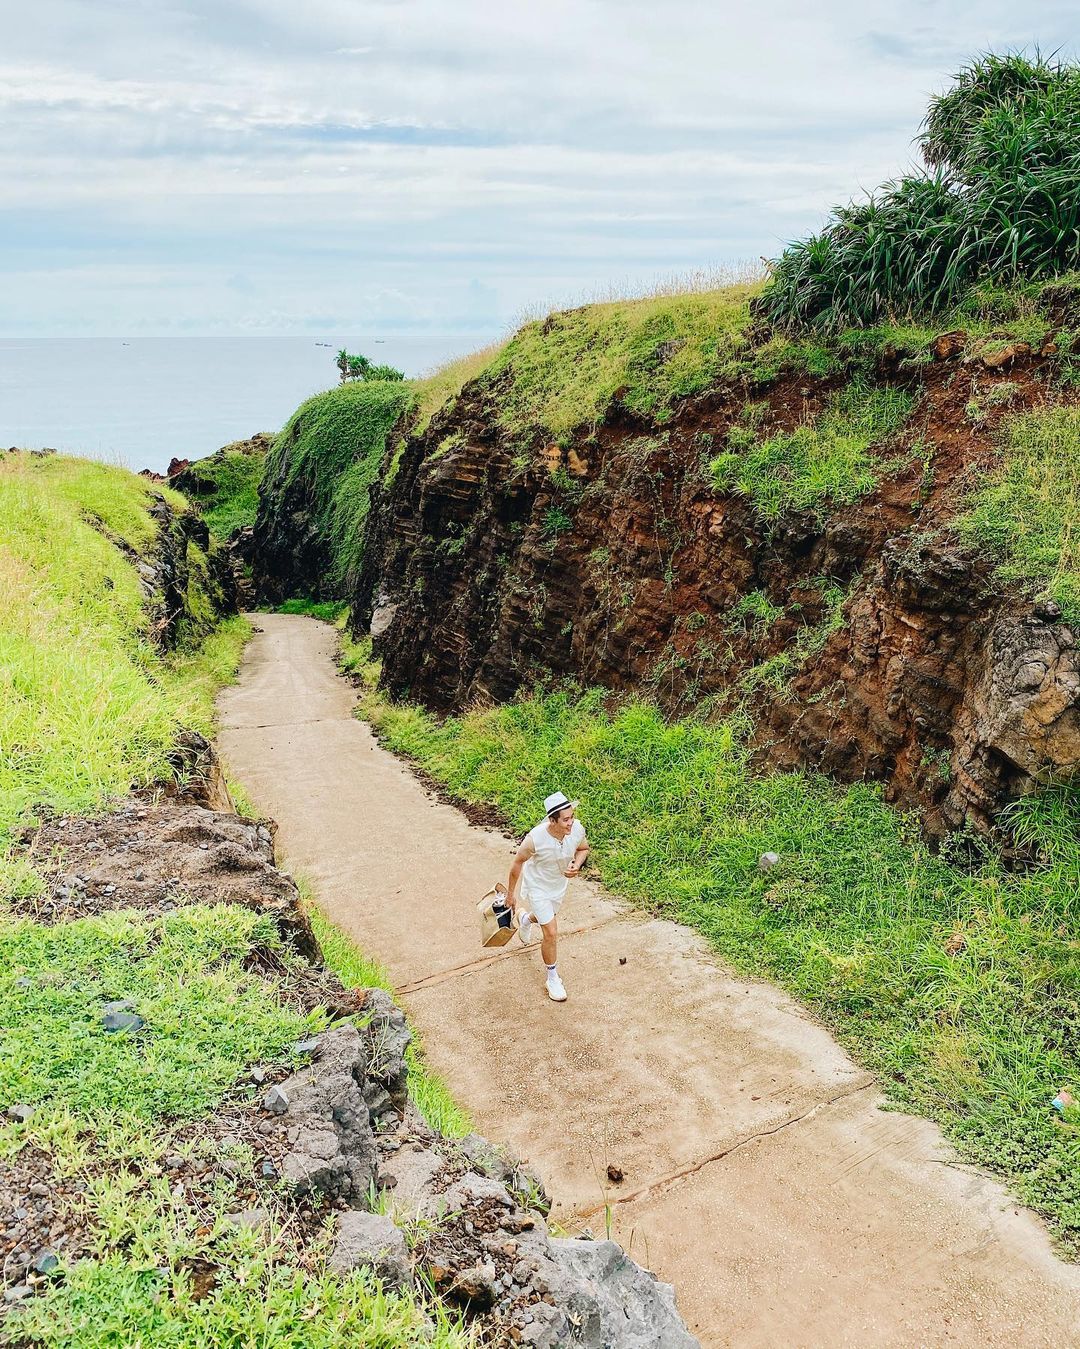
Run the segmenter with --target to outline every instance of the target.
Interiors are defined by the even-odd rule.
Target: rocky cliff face
[[[645,690],[673,711],[746,705],[753,715],[757,752],[771,764],[816,766],[845,780],[879,779],[892,802],[920,809],[933,835],[969,824],[986,830],[1007,801],[1050,777],[1072,774],[1080,761],[1075,637],[1053,602],[995,581],[992,562],[966,545],[953,525],[972,488],[996,459],[995,431],[1003,415],[1052,399],[1044,358],[1022,345],[980,349],[955,332],[935,341],[930,363],[903,361],[886,347],[872,378],[914,399],[904,435],[876,454],[875,485],[851,505],[822,504],[765,518],[745,495],[718,490],[704,464],[747,417],[748,391],[729,387],[684,402],[664,427],[616,407],[594,432],[526,447],[501,428],[498,383],[474,384],[419,437],[408,440],[390,488],[375,487],[353,610],[355,629],[374,632],[386,688],[446,712],[479,698],[501,700],[551,673],[618,690]],[[784,374],[752,393],[755,424],[788,433],[823,411],[840,380]]]
[[[236,581],[229,553],[213,541],[204,520],[194,512],[175,513],[164,498],[158,497],[150,511],[158,530],[156,545],[147,558],[138,561],[137,565],[152,618],[152,631],[162,647],[171,648],[186,637],[201,637],[211,630],[222,616],[238,611]]]

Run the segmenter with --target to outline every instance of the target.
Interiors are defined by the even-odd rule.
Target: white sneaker
[[[519,921],[518,934],[521,941],[527,945],[530,943],[531,936],[532,918],[530,914],[524,913]]]
[[[556,1002],[565,1002],[567,999],[567,992],[558,974],[549,972],[546,981],[546,987],[549,998]]]

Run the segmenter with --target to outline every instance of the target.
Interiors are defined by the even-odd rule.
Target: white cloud
[[[329,314],[343,289],[377,310],[380,323],[451,325],[476,323],[478,293],[490,313],[510,315],[529,301],[604,284],[613,271],[633,278],[775,251],[785,239],[817,225],[828,207],[904,167],[927,93],[978,48],[1039,42],[1047,50],[1069,41],[1071,15],[1057,0],[1030,3],[1021,14],[1003,0],[936,5],[926,0],[838,0],[811,8],[797,0],[766,0],[752,8],[725,1],[529,0],[308,0],[97,0],[38,0],[31,12],[11,10],[0,67],[0,329],[176,322],[179,290],[184,323],[247,327],[260,313],[303,328],[305,313]],[[245,288],[220,282],[243,273]]]

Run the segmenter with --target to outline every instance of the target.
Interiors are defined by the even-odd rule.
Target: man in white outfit
[[[557,971],[557,915],[568,888],[568,880],[579,873],[589,850],[584,826],[576,819],[576,806],[562,792],[547,796],[544,803],[546,818],[528,833],[517,852],[509,873],[507,901],[515,911],[519,906],[519,896],[527,910],[519,915],[519,937],[528,945],[533,923],[539,925],[542,934],[541,953],[547,970],[546,985],[548,996],[555,1002],[564,1002],[568,996]]]

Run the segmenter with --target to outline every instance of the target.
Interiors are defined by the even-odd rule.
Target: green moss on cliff
[[[273,444],[266,471],[267,492],[287,491],[299,483],[311,508],[318,533],[325,542],[331,558],[330,585],[345,594],[352,585],[361,554],[370,487],[376,477],[391,433],[414,404],[415,392],[407,382],[369,381],[348,383],[310,398],[295,412]]]
[[[813,423],[800,426],[794,431],[761,438],[752,426],[738,426],[730,433],[728,451],[714,459],[710,467],[714,482],[720,489],[732,489],[750,498],[761,517],[772,520],[785,512],[819,507],[827,501],[846,505],[869,493],[876,485],[886,461],[871,454],[872,447],[883,445],[900,430],[915,403],[912,394],[896,388],[873,387],[858,378],[831,398],[826,409]]]
[[[726,365],[748,347],[749,302],[757,287],[743,285],[710,291],[592,305],[560,313],[524,326],[495,356],[482,377],[488,381],[499,380],[498,417],[505,429],[517,435],[540,431],[565,442],[576,428],[597,423],[615,400],[631,411],[664,422],[675,399],[702,391],[718,380]]]
[[[258,490],[264,470],[265,455],[257,451],[248,452],[231,450],[227,447],[191,466],[184,472],[184,491],[192,492],[211,531],[220,538],[226,538],[237,530],[254,524],[258,503]]]
[[[1004,423],[1001,438],[1002,461],[987,481],[976,491],[969,511],[959,522],[962,534],[1000,558],[999,575],[1004,582],[1019,582],[1033,589],[1047,592],[1060,606],[1067,622],[1080,625],[1080,542],[1075,531],[1080,515],[1080,406],[1043,407],[1011,416]]]

